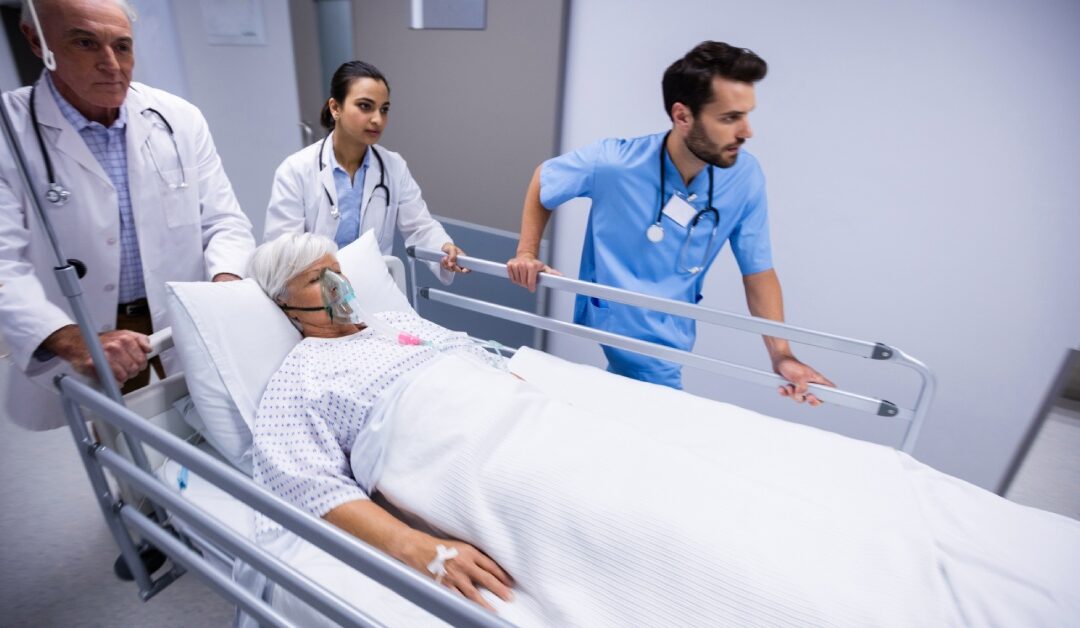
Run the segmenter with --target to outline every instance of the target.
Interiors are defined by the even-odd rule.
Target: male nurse
[[[752,315],[783,322],[783,302],[780,284],[772,263],[764,176],[757,160],[742,147],[752,134],[748,116],[755,106],[755,83],[766,77],[767,63],[750,50],[706,40],[668,67],[662,81],[664,104],[672,123],[670,130],[631,139],[606,139],[544,162],[537,169],[526,193],[518,251],[507,267],[512,281],[534,291],[539,272],[559,273],[537,258],[540,240],[553,209],[576,197],[592,199],[580,270],[582,280],[693,303],[700,301],[704,276],[727,242],[742,272],[747,305]],[[694,320],[579,295],[575,307],[575,323],[690,351],[697,335]],[[794,356],[786,339],[763,337],[774,371],[790,383],[779,388],[781,395],[816,406],[821,401],[806,388],[810,382],[832,386],[832,382]],[[680,365],[604,345],[609,371],[637,379],[682,388]]]

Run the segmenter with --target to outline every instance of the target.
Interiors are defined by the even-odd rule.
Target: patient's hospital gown
[[[463,333],[447,330],[412,313],[388,312],[375,315],[393,326],[432,343],[428,345],[404,345],[370,328],[343,338],[305,338],[290,353],[265,390],[255,423],[253,456],[255,480],[286,500],[318,517],[349,501],[369,499],[353,476],[349,457],[354,443],[367,426],[376,400],[404,375],[414,373],[440,354],[463,352],[487,361],[503,359],[483,349]],[[261,514],[256,519],[256,537],[263,541],[273,537],[283,529]]]

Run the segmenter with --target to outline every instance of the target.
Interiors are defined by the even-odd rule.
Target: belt
[[[122,315],[130,317],[149,316],[149,306],[146,298],[142,298],[131,302],[119,304],[117,311],[118,315]]]

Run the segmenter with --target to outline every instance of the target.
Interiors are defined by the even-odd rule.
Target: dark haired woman
[[[457,264],[457,256],[463,253],[452,241],[439,222],[430,215],[420,190],[401,155],[376,145],[388,122],[390,106],[388,81],[378,69],[362,61],[351,61],[341,65],[332,77],[329,98],[322,111],[321,122],[330,132],[325,138],[287,157],[276,171],[266,217],[264,240],[270,241],[285,233],[309,232],[332,238],[341,248],[372,229],[383,254],[391,254],[395,227],[400,230],[407,246],[441,249],[446,255],[436,273],[443,283],[449,283],[453,272],[463,272]]]

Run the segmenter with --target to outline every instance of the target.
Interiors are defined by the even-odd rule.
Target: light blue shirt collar
[[[348,176],[348,172],[336,161],[336,157],[333,148],[332,137],[330,143],[330,149],[328,152],[328,158],[327,162],[333,173],[334,172],[340,172]],[[366,172],[370,164],[372,152],[371,147],[368,147],[358,172]]]
[[[52,79],[52,72],[45,70],[45,84],[49,86],[49,90],[65,118],[77,132],[96,124],[100,128],[106,128],[104,124],[89,120],[61,95]],[[108,129],[123,129],[127,124],[127,107],[120,105],[120,114]]]

